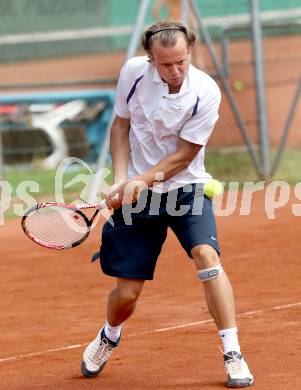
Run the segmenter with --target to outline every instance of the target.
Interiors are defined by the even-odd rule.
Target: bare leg
[[[116,288],[112,290],[108,297],[107,318],[109,324],[113,327],[117,327],[123,323],[133,312],[135,308],[137,300],[142,290],[144,284],[144,280],[135,280],[118,278]],[[119,340],[115,342],[108,338],[104,328],[102,328],[95,339],[88,345],[84,352],[81,367],[81,371],[85,377],[96,377],[103,369],[111,355],[113,350],[118,344]]]
[[[108,323],[112,326],[118,326],[128,318],[134,312],[136,305],[137,301],[142,290],[144,284],[144,280],[128,279],[122,278],[118,278],[116,288],[112,290],[108,297],[107,316]]]
[[[235,307],[232,289],[230,282],[225,272],[216,277],[216,279],[203,283],[208,308],[219,330],[224,329],[232,328],[236,326],[235,315]],[[198,270],[209,268],[221,263],[218,256],[214,249],[208,245],[199,245],[192,249],[191,253],[193,257],[196,266]]]

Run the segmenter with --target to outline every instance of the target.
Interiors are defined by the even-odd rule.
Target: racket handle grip
[[[98,208],[101,209],[108,207],[107,204],[106,199],[103,199],[99,204]],[[119,198],[119,194],[118,193],[111,199],[117,200]]]
[[[106,201],[106,199],[104,199],[99,203],[84,204],[72,205],[68,205],[71,207],[76,207],[78,209],[85,209],[94,208],[103,209],[108,207]],[[113,198],[114,199],[118,199],[119,195],[120,194],[116,194]]]
[[[98,208],[102,209],[107,207],[106,199],[103,199],[99,204]]]

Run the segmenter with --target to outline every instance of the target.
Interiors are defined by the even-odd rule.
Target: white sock
[[[240,353],[240,346],[238,340],[237,331],[237,327],[233,327],[233,328],[226,329],[224,330],[220,330],[218,333],[221,338],[224,348],[224,353],[227,353],[231,351],[235,351],[239,353]]]
[[[104,329],[105,334],[109,340],[114,341],[112,342],[117,342],[120,337],[121,332],[123,324],[123,323],[117,326],[112,326],[106,321]]]

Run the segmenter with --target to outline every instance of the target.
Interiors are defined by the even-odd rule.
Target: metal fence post
[[[295,115],[296,110],[301,94],[301,77],[300,77],[295,93],[292,99],[291,105],[285,123],[280,140],[279,146],[275,157],[272,165],[271,170],[270,176],[272,177],[275,173],[278,166],[283,152],[285,148],[285,144],[287,139],[288,133]]]
[[[181,20],[186,24],[188,24],[189,20],[189,4],[188,0],[182,0],[181,3]]]
[[[0,125],[0,180],[4,180],[4,165],[3,150],[2,133],[2,128]]]
[[[252,33],[254,65],[256,88],[256,100],[258,120],[259,129],[260,149],[262,173],[264,179],[268,179],[270,175],[269,148],[269,140],[266,107],[265,85],[262,40],[262,30],[260,16],[260,0],[250,0]]]

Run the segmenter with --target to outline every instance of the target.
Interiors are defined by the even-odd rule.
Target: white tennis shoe
[[[239,352],[232,351],[224,354],[224,363],[226,372],[228,376],[227,381],[227,386],[233,388],[239,388],[251,386],[253,383],[253,377],[244,358]]]
[[[113,349],[118,345],[119,341],[115,343],[108,339],[105,334],[103,327],[99,332],[97,336],[87,347],[84,352],[81,367],[82,374],[86,377],[94,377],[98,375],[103,369],[110,357]]]

